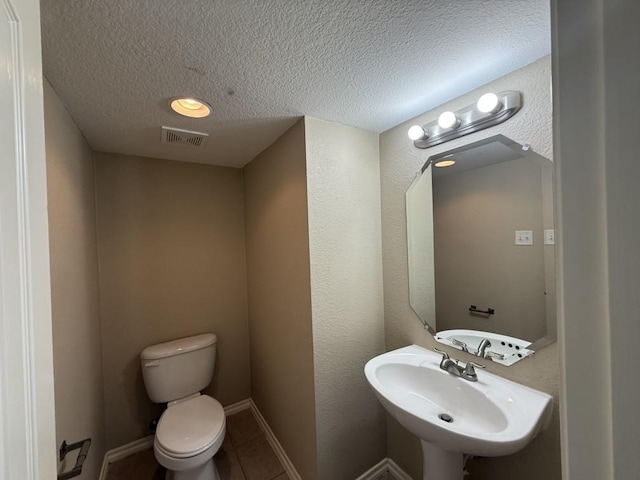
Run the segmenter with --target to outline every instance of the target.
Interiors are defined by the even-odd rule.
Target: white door
[[[56,478],[56,460],[51,319],[43,113],[39,5],[38,0],[0,0],[0,480],[47,480]]]

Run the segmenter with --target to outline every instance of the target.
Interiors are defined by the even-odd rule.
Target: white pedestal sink
[[[365,367],[365,375],[382,405],[399,423],[421,439],[424,465],[423,480],[463,480],[463,454],[482,456],[496,456],[512,454],[526,446],[549,420],[552,408],[552,397],[548,395],[484,371],[477,372],[478,382],[471,382],[439,369],[441,354],[413,345],[383,354],[370,360]]]

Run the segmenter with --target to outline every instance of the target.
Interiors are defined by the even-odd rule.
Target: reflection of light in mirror
[[[454,165],[456,162],[455,160],[443,160],[434,164],[435,167],[440,167],[438,168],[447,167]]]

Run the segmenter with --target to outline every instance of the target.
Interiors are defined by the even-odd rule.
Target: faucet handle
[[[469,361],[465,366],[463,373],[464,374],[468,376],[477,376],[476,371],[475,373],[475,368],[486,368],[484,365],[476,363],[472,361]]]
[[[459,340],[455,338],[452,338],[451,343],[455,346],[460,347],[462,351],[469,353],[468,347],[466,343]]]
[[[434,351],[443,355],[443,360],[449,359],[450,357],[448,353],[435,347],[433,347],[433,349]]]
[[[488,359],[493,362],[493,359],[502,360],[506,358],[504,354],[499,353],[491,351],[487,351],[484,358]]]

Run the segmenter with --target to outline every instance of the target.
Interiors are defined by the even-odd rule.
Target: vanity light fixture
[[[506,91],[499,93],[486,93],[475,103],[453,112],[449,111],[442,113],[437,120],[421,126],[416,124],[410,128],[409,135],[416,148],[425,149],[501,123],[507,120],[520,110],[522,106],[522,96],[520,92],[514,91]]]
[[[181,115],[193,118],[203,118],[209,116],[212,111],[212,107],[202,100],[191,97],[179,97],[171,99],[170,104],[171,109]]]

